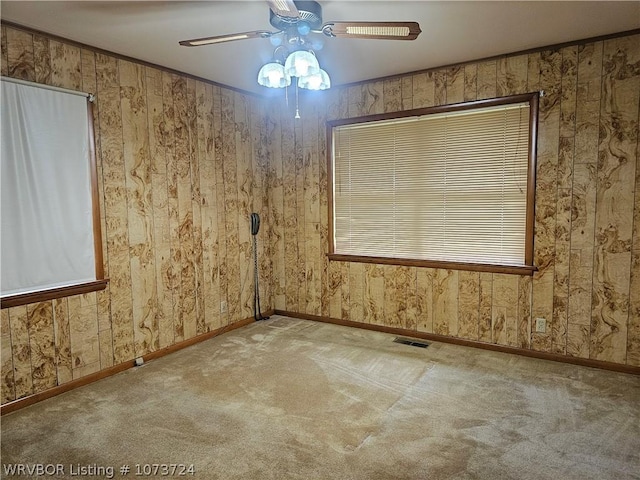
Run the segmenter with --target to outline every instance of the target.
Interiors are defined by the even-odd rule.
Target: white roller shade
[[[34,86],[2,81],[1,120],[1,292],[3,297],[96,281],[93,229],[88,110],[86,97]]]

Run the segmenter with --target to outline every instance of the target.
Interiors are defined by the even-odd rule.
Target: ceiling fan
[[[398,40],[415,40],[421,32],[418,22],[367,22],[357,21],[341,22],[335,21],[323,23],[321,6],[317,1],[301,0],[267,0],[270,8],[270,23],[277,31],[258,30],[179,41],[180,45],[193,47],[253,38],[267,38],[282,34],[286,35],[290,42],[292,38],[299,42],[301,36],[311,33],[320,33],[329,37]]]
[[[328,22],[323,24],[321,5],[317,1],[305,0],[267,0],[270,8],[270,23],[277,31],[258,30],[179,41],[180,45],[193,47],[254,38],[269,38],[275,48],[272,61],[263,65],[258,72],[257,81],[259,85],[270,88],[285,89],[285,96],[288,105],[287,89],[293,82],[295,86],[296,102],[296,118],[300,118],[298,108],[298,88],[309,90],[325,90],[331,87],[331,80],[328,73],[321,67],[315,55],[314,49],[322,48],[322,43],[309,39],[308,34],[323,34],[328,37],[399,40],[414,40],[422,32],[417,22]]]

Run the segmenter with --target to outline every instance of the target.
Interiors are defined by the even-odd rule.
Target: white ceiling
[[[324,39],[324,47],[317,55],[323,68],[329,72],[334,85],[409,72],[581,39],[640,28],[640,1],[415,1],[321,0],[324,20],[373,21],[418,21],[423,31],[416,41],[360,40],[319,37]],[[273,48],[268,39],[253,39],[200,47],[180,47],[179,40],[255,30],[274,30],[269,23],[269,10],[266,2],[254,0],[220,1],[111,1],[10,1],[2,0],[2,19],[124,55],[167,67],[241,89],[263,93],[269,90],[258,86],[255,79],[261,64],[271,59]]]

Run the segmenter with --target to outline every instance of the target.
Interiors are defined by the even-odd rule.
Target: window
[[[328,122],[330,143],[329,170],[332,176],[330,196],[330,259],[526,274],[533,273],[533,232],[535,176],[535,155],[538,97],[537,93],[404,112],[402,117],[387,114]]]
[[[100,228],[91,108],[85,94],[2,78],[1,214],[1,292],[3,308],[101,289],[106,285],[103,275]]]

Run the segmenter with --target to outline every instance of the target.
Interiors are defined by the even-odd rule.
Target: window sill
[[[537,267],[524,265],[519,266],[511,265],[483,264],[442,261],[379,257],[360,256],[331,253],[327,254],[330,261],[338,261],[364,263],[384,264],[391,265],[420,267],[484,272],[532,276],[537,271]]]
[[[105,289],[109,281],[108,279],[102,279],[91,282],[46,290],[2,297],[0,302],[2,309],[14,307],[29,304],[47,301],[59,298],[88,293]]]

